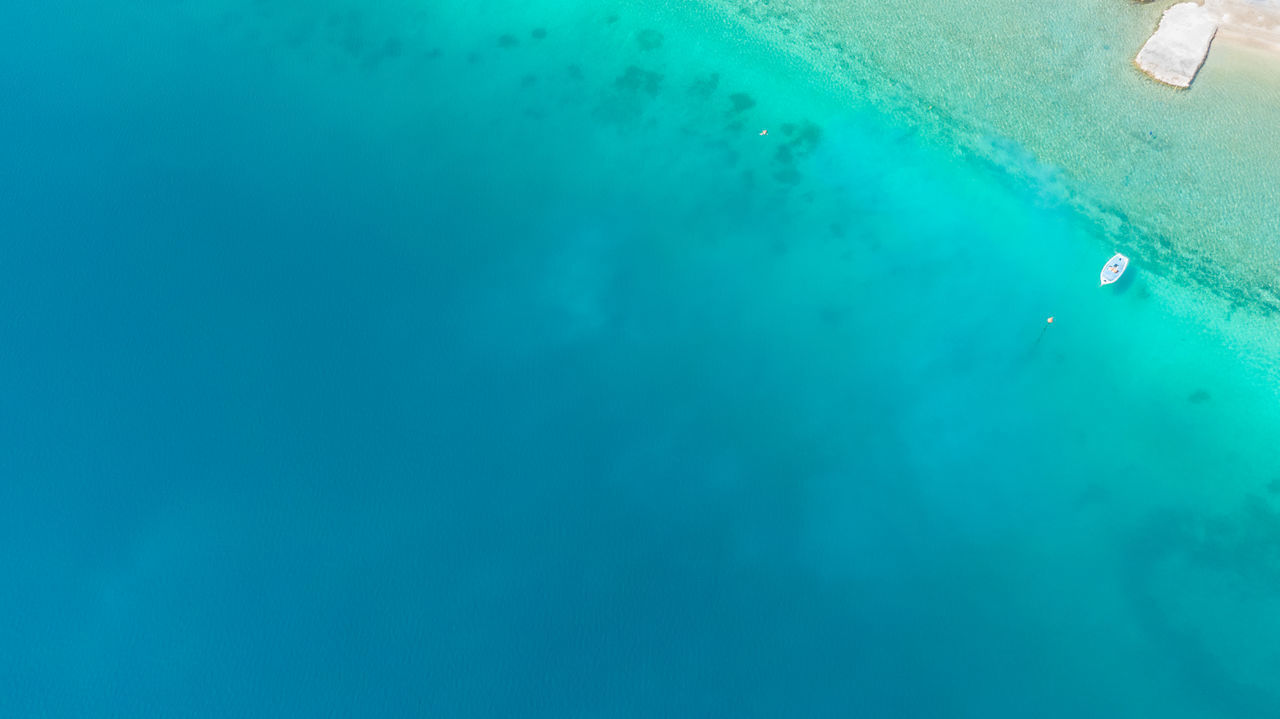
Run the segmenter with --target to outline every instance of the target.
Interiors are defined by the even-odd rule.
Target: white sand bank
[[[1216,36],[1280,51],[1280,0],[1206,0],[1202,6],[1193,2],[1178,3],[1165,11],[1155,34],[1150,37],[1134,59],[1137,66],[1156,80],[1178,87],[1188,88],[1204,61]]]
[[[1205,8],[1215,15],[1219,28],[1218,37],[1225,40],[1239,41],[1272,50],[1280,53],[1280,0],[1205,0]]]

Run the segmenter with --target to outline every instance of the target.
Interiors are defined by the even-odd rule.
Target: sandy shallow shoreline
[[[1212,42],[1219,37],[1229,42],[1243,43],[1280,54],[1280,0],[1206,0],[1203,4],[1184,2],[1173,5],[1164,11],[1157,30],[1144,44],[1134,59],[1136,65],[1151,78],[1182,89],[1190,86],[1211,50]]]
[[[1255,42],[1263,46],[1280,51],[1280,0],[1205,0],[1205,8],[1214,14],[1219,26],[1219,32],[1244,41]]]
[[[918,0],[891,7],[867,0],[831,4],[817,0],[707,0],[760,40],[786,49],[846,88],[852,105],[871,104],[913,126],[917,131],[1042,188],[1047,201],[1071,204],[1097,225],[1101,244],[1142,258],[1142,268],[1221,294],[1233,305],[1280,315],[1280,234],[1280,207],[1274,196],[1275,167],[1280,166],[1280,76],[1272,57],[1248,46],[1265,42],[1266,34],[1223,32],[1223,41],[1203,64],[1194,91],[1181,93],[1150,79],[1132,65],[1135,53],[1151,35],[1169,1],[1144,5],[1098,0],[1069,0],[1046,7],[1010,0],[960,0],[947,4]]]
[[[1246,45],[1277,54],[1276,62],[1280,64],[1280,29],[1271,30],[1249,25],[1226,24],[1220,26],[1215,39],[1217,40]]]

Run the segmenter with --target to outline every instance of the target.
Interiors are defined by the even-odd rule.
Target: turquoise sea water
[[[1099,291],[1095,277],[1114,247],[1036,174],[974,160],[694,3],[248,2],[195,0],[162,8],[86,8],[59,2],[3,11],[0,175],[3,429],[1,706],[9,716],[484,716],[1253,717],[1280,714],[1280,460],[1272,319],[1134,265],[1120,286]]]

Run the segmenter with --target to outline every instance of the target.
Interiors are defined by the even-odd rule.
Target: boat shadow
[[[1128,294],[1136,284],[1136,273],[1135,269],[1130,267],[1116,282],[1106,286],[1109,291],[1115,294],[1124,295]]]

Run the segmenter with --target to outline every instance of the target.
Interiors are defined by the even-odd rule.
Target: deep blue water
[[[0,229],[1,553],[0,707],[7,716],[1165,716],[1263,716],[1275,709],[1276,578],[1275,415],[1265,378],[1135,279],[1108,296],[1091,287],[1103,249],[1086,223],[991,168],[968,163],[693,9],[639,3],[499,5],[202,1],[161,8],[88,8],[60,2],[3,10],[0,49]],[[1101,383],[1118,408],[1100,414],[1090,395]],[[1027,271],[992,282],[992,259]]]

